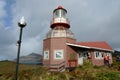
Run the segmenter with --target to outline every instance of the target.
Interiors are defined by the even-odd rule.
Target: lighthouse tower
[[[70,29],[70,21],[69,23],[67,16],[66,18],[67,10],[62,7],[63,6],[58,6],[58,8],[53,11],[53,18],[51,22],[50,27],[51,29],[49,31],[46,35],[46,37],[43,42],[43,64],[44,66],[48,66],[51,71],[59,71],[65,69],[67,67],[68,67],[69,54],[71,53],[75,53],[74,50],[70,49],[66,44],[67,43],[76,43],[76,39],[74,39],[74,35]]]

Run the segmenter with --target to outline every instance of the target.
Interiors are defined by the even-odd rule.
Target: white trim
[[[64,51],[62,50],[54,50],[54,59],[59,59],[63,59],[64,57]],[[60,57],[58,58],[57,55],[58,55]],[[58,53],[60,54],[56,54]]]
[[[45,50],[44,53],[44,59],[49,59],[49,50]]]
[[[66,43],[67,45],[79,47],[83,48],[87,48],[90,49],[90,47],[80,45],[68,43]]]
[[[76,44],[66,43],[68,45],[77,47],[90,49],[94,49],[107,51],[114,52],[114,50],[104,49],[103,48],[91,47],[79,45]]]
[[[107,51],[114,52],[114,50],[104,49],[103,48],[91,47],[91,49],[94,49]]]

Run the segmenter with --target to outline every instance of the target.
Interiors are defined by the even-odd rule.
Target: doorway
[[[90,53],[89,51],[81,51],[83,52],[78,52],[78,65],[83,65],[84,61],[86,61],[90,56],[91,58]]]
[[[83,53],[80,53],[79,51],[78,56],[78,65],[83,65]]]

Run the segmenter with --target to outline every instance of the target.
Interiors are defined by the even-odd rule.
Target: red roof
[[[104,41],[97,41],[95,42],[79,42],[76,44],[89,47],[95,48],[98,48],[111,50],[113,49]]]

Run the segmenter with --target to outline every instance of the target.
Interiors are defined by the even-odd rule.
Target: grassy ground
[[[110,68],[107,66],[103,66],[99,67],[97,66],[93,66],[90,62],[86,61],[83,66],[80,66],[75,69],[75,70],[70,72],[66,71],[58,73],[49,72],[49,70],[47,68],[39,66],[26,65],[20,64],[19,71],[19,75],[18,80],[120,80],[120,71],[119,69],[120,63],[115,62],[113,63],[111,68]],[[14,80],[15,64],[14,62],[2,61],[4,62],[0,62],[0,80]]]
[[[15,62],[5,61],[0,61],[0,74],[7,73],[14,73],[15,72],[16,64]],[[28,65],[20,64],[19,67],[19,71],[27,70],[34,69],[39,66],[32,65]]]

